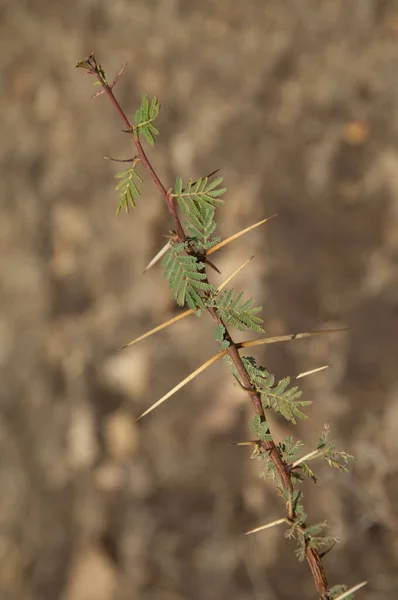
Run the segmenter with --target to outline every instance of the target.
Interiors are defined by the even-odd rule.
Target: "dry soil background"
[[[248,451],[227,444],[247,438],[248,402],[221,365],[214,367],[142,422],[133,421],[147,406],[217,350],[210,321],[186,320],[129,351],[118,352],[119,346],[175,313],[159,268],[142,277],[142,270],[161,245],[171,224],[160,196],[148,182],[134,214],[114,216],[113,178],[118,166],[103,160],[103,156],[129,157],[133,151],[119,121],[104,97],[91,101],[92,81],[73,65],[94,49],[110,77],[128,60],[129,66],[116,92],[131,116],[143,91],[161,97],[160,140],[150,155],[167,187],[178,173],[188,179],[220,167],[229,189],[220,231],[224,237],[274,212],[279,217],[218,256],[217,263],[225,275],[253,253],[257,257],[236,282],[263,305],[268,335],[343,326],[352,328],[347,334],[259,349],[255,357],[281,377],[333,362],[333,369],[305,381],[305,397],[313,401],[309,420],[296,431],[310,449],[325,421],[330,422],[335,443],[359,459],[349,476],[336,474],[319,464],[320,486],[305,486],[311,522],[327,519],[343,542],[324,560],[331,582],[353,584],[365,578],[371,583],[357,598],[377,600],[398,598],[398,468],[398,4],[392,0],[157,0],[76,1],[24,0],[0,3],[1,124],[0,507],[0,597],[5,600],[282,600],[316,598],[309,569],[295,560],[292,546],[277,528],[246,539],[243,531],[281,516],[282,508],[271,485],[258,479],[258,463],[248,460]],[[288,424],[272,420],[277,439],[294,432]]]

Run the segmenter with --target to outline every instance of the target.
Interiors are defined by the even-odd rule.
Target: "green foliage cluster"
[[[334,444],[328,443],[329,427],[325,426],[320,436],[317,448],[319,452],[308,455],[307,461],[301,461],[300,458],[304,444],[300,440],[294,441],[293,437],[288,437],[277,445],[280,455],[286,464],[291,465],[291,479],[294,484],[300,484],[306,477],[317,483],[317,479],[308,464],[308,460],[313,460],[321,456],[325,458],[330,465],[339,470],[346,470],[346,466],[339,461],[346,463],[352,462],[356,459],[347,453],[336,450]],[[330,547],[339,542],[339,538],[334,536],[320,535],[327,525],[324,521],[310,526],[306,526],[307,516],[302,503],[303,494],[299,488],[295,487],[292,498],[294,507],[295,519],[285,534],[288,538],[295,539],[298,545],[296,554],[301,561],[305,556],[305,551],[308,546],[321,550]],[[269,459],[266,453],[260,452],[257,456],[262,461],[263,467],[262,476],[272,480],[285,500],[288,501],[288,492],[283,486],[278,473],[273,463]],[[251,430],[261,439],[270,439],[267,437],[260,437],[264,427],[257,415],[251,421]]]
[[[242,331],[249,329],[259,333],[264,333],[264,329],[261,325],[263,319],[255,315],[262,310],[262,307],[253,307],[254,299],[243,300],[243,292],[235,293],[233,289],[224,291],[215,297],[214,301],[214,305],[219,316],[225,321]]]
[[[202,215],[206,209],[213,209],[224,206],[224,201],[220,198],[227,191],[225,187],[221,188],[218,186],[224,181],[221,176],[210,182],[208,177],[199,178],[195,183],[191,178],[184,189],[182,177],[177,176],[175,186],[175,191],[171,193],[171,197],[177,198],[178,203],[183,213],[191,219],[196,216],[202,219]]]
[[[186,219],[184,223],[187,231],[197,250],[207,251],[220,241],[220,237],[211,237],[216,228],[216,223],[214,219],[215,213],[215,208],[224,204],[220,197],[226,192],[226,188],[217,187],[222,183],[223,178],[219,177],[210,183],[208,183],[208,177],[198,179],[195,183],[190,179],[185,189],[183,186],[182,178],[177,176],[175,186],[175,191],[170,193],[171,198],[176,198],[179,206]]]
[[[286,377],[275,384],[275,377],[265,368],[256,364],[255,358],[245,356],[242,360],[252,382],[254,388],[260,395],[264,410],[272,409],[277,413],[281,414],[285,419],[296,425],[297,419],[302,420],[308,418],[300,409],[311,404],[311,402],[300,400],[302,393],[297,386],[289,387],[290,383],[290,378]],[[236,376],[238,375],[230,357],[224,357],[228,363]]]
[[[330,433],[330,428],[328,424],[326,424],[318,441],[317,448],[319,455],[325,459],[331,467],[335,468],[344,472],[348,472],[347,464],[352,463],[356,460],[354,456],[342,451],[336,451],[334,444],[328,442],[328,438]]]
[[[186,303],[195,312],[206,307],[200,292],[214,292],[214,287],[208,283],[204,262],[200,262],[196,256],[190,255],[185,253],[189,246],[189,242],[172,244],[162,260],[162,265],[164,269],[164,276],[168,281],[172,296],[176,301],[178,305],[182,306]]]

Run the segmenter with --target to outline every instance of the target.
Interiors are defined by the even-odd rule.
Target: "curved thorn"
[[[319,556],[321,559],[325,557],[335,546],[337,542],[335,540],[330,547],[326,550],[323,552],[319,554]]]
[[[240,380],[234,372],[233,375],[238,384],[241,388],[243,390],[248,393],[252,395],[257,395],[257,390],[252,386],[253,387],[248,387],[244,386],[242,382]]]
[[[209,261],[205,255],[204,260],[205,264],[209,265],[209,266],[219,274],[221,274],[221,272],[210,260]]]

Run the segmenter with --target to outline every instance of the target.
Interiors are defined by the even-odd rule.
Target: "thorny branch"
[[[103,89],[93,97],[105,94],[109,99],[122,120],[135,146],[137,153],[137,159],[144,165],[153,181],[163,197],[174,222],[177,242],[184,243],[187,239],[176,209],[175,200],[167,191],[151,164],[134,129],[113,93],[113,89],[125,67],[121,69],[111,84],[107,82],[104,72],[92,52],[85,61],[81,61],[77,66],[85,68],[90,75],[94,75]],[[245,390],[262,422],[266,422],[266,418],[260,395],[253,386],[249,375],[239,354],[239,350],[244,345],[234,342],[224,322],[217,313],[215,307],[205,307],[216,324],[225,327],[225,338],[230,344],[227,351],[241,379],[241,387]],[[279,475],[283,488],[287,493],[286,509],[287,513],[286,521],[294,524],[296,516],[293,501],[293,486],[291,476],[292,465],[288,465],[283,459],[277,446],[274,441],[263,441],[259,440],[258,444],[263,452],[268,454]],[[316,589],[321,600],[329,600],[329,587],[326,574],[322,563],[321,554],[307,543],[305,550],[305,556],[311,570]],[[301,528],[305,530],[306,524],[302,523]]]

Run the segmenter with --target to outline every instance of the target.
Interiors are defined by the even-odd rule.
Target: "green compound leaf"
[[[296,556],[301,563],[305,558],[306,545],[304,536],[299,536],[297,542],[298,542],[298,546],[296,550],[295,551]]]
[[[155,141],[154,135],[158,135],[160,131],[152,124],[158,115],[160,109],[160,105],[156,96],[149,102],[148,94],[144,93],[142,95],[140,108],[135,112],[135,121],[136,125],[133,128],[134,133],[138,135],[142,134],[150,145],[154,147]]]
[[[346,465],[356,461],[355,457],[343,451],[337,451],[334,444],[328,442],[328,438],[330,433],[330,426],[326,424],[318,441],[317,449],[321,451],[321,454],[328,463],[332,467],[347,473],[349,469]]]
[[[302,392],[296,387],[288,388],[290,381],[289,377],[283,379],[274,385],[274,376],[263,367],[256,364],[256,360],[252,357],[242,357],[242,360],[251,380],[257,391],[261,396],[263,406],[265,410],[271,408],[296,425],[297,419],[307,419],[306,415],[301,412],[300,408],[311,404],[311,401],[304,401],[298,400]],[[237,374],[227,357],[225,359],[237,376]]]
[[[275,466],[272,461],[268,458],[267,453],[262,453],[259,458],[263,460],[263,470],[260,474],[260,477],[268,479],[272,481],[277,488],[282,494],[283,491],[283,485],[281,479],[277,470]]]
[[[185,189],[183,187],[183,182],[181,177],[177,175],[175,186],[175,191],[171,193],[171,197],[177,198],[178,203],[181,210],[187,218],[185,225],[190,237],[194,242],[197,250],[208,250],[220,242],[220,237],[211,237],[216,228],[216,223],[214,220],[215,208],[222,205],[223,201],[219,200],[218,197],[226,192],[226,188],[216,188],[223,179],[219,178],[209,183],[209,177],[201,178],[195,182],[189,181]]]
[[[250,429],[254,435],[258,438],[263,441],[272,441],[273,439],[271,433],[270,435],[269,426],[266,421],[262,421],[260,415],[255,415],[249,420],[249,425]]]
[[[321,524],[314,525],[306,529],[305,534],[308,539],[307,544],[311,547],[318,550],[324,549],[325,547],[329,547],[334,545],[340,542],[340,538],[336,536],[319,536],[315,533],[311,533],[312,529],[317,527],[317,525],[325,527],[328,525],[325,523]]]
[[[256,364],[255,358],[251,357],[242,357],[243,362],[252,382],[257,388],[268,387],[272,387],[274,383],[274,376],[268,372],[266,368]]]
[[[218,324],[216,328],[216,334],[215,332],[216,341],[220,343],[224,341],[225,328],[222,324]]]
[[[313,471],[309,466],[307,463],[304,462],[300,464],[300,466],[302,471],[305,476],[310,479],[316,484],[318,483],[318,480],[315,475]]]
[[[249,421],[249,427],[251,431],[255,436],[259,437],[259,429],[261,422],[261,420],[260,415],[255,414]]]
[[[294,463],[299,457],[302,449],[304,445],[302,441],[298,440],[295,443],[293,437],[288,437],[278,444],[279,450],[283,459],[286,463],[290,465]]]
[[[272,407],[275,411],[281,414],[286,419],[294,424],[297,424],[297,419],[304,420],[308,417],[305,414],[301,412],[300,408],[310,405],[311,401],[305,401],[299,400],[302,393],[297,386],[288,389],[290,382],[290,377],[287,377],[279,381],[277,385],[270,388],[266,387],[265,389],[259,390],[260,392],[264,408],[268,408]]]
[[[190,220],[186,220],[185,223],[186,228],[190,236],[195,242],[199,249],[208,250],[220,242],[220,237],[211,237],[216,228],[216,224],[214,220],[214,209],[208,206],[204,206],[202,212],[198,215],[196,211],[191,212],[190,216]]]
[[[221,347],[222,350],[226,350],[230,345],[230,343],[227,339],[223,339],[226,331],[225,327],[221,324],[218,324],[216,328],[216,341],[220,343]]]
[[[135,208],[135,197],[139,197],[141,194],[134,179],[141,183],[144,181],[135,170],[136,163],[129,169],[121,172],[115,175],[115,179],[121,179],[121,180],[114,189],[120,193],[120,199],[115,213],[118,215],[122,207],[128,214],[130,207]]]
[[[263,334],[264,330],[260,324],[263,323],[263,319],[255,315],[262,310],[262,307],[253,307],[254,299],[243,301],[243,291],[234,297],[234,290],[225,290],[215,298],[215,306],[218,314],[221,318],[234,326],[243,332],[246,328]]]
[[[209,177],[200,178],[194,183],[191,178],[187,184],[185,189],[182,189],[182,179],[178,177],[176,183],[176,189],[170,196],[177,198],[179,206],[183,213],[191,218],[193,212],[196,216],[200,216],[206,207],[214,208],[223,206],[224,202],[219,198],[226,192],[226,188],[217,187],[222,183],[223,178],[219,177],[209,183]]]
[[[307,547],[315,549],[319,551],[326,547],[330,547],[339,542],[339,538],[335,536],[326,536],[320,535],[327,526],[326,522],[318,523],[305,527],[305,522],[307,517],[301,504],[298,503],[299,498],[297,498],[297,502],[295,503],[295,511],[296,519],[285,533],[285,537],[292,539],[296,539],[298,546],[295,552],[297,557],[300,561],[304,560]]]
[[[181,194],[183,185],[183,182],[181,176],[177,176],[176,179],[175,190],[175,194],[177,195]]]
[[[210,292],[214,293],[214,288],[206,281],[206,274],[204,271],[204,263],[199,262],[197,258],[193,256],[179,254],[188,247],[188,242],[180,244],[173,244],[164,257],[162,261],[162,265],[164,269],[164,276],[168,281],[171,292],[173,297],[180,306],[183,306],[186,302],[191,309],[195,311],[202,309],[206,306],[199,292]]]

